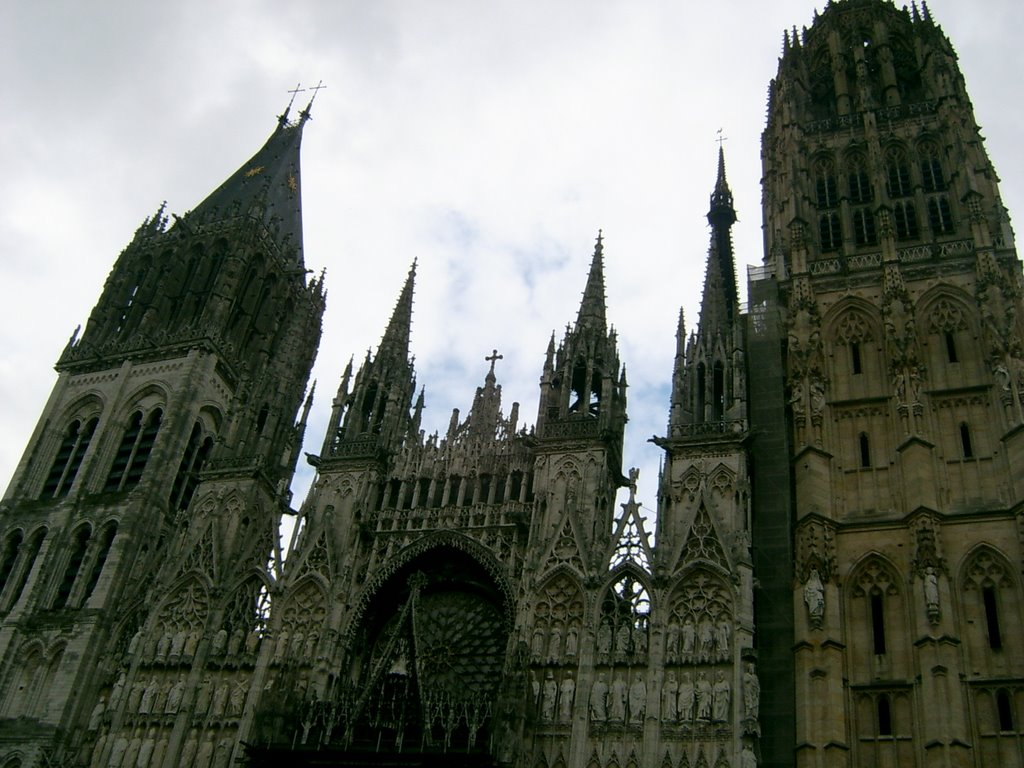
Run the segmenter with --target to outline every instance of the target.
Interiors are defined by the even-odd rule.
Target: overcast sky
[[[574,319],[598,228],[604,230],[609,319],[617,328],[630,385],[625,464],[641,467],[639,500],[653,509],[659,453],[646,439],[665,430],[676,319],[681,305],[695,323],[709,237],[705,216],[714,179],[719,127],[724,130],[728,176],[739,217],[734,234],[741,286],[749,264],[761,262],[760,148],[768,83],[776,71],[783,29],[811,24],[815,7],[810,0],[691,2],[680,0],[443,1],[231,2],[43,2],[0,3],[0,57],[6,95],[0,129],[0,483],[6,487],[55,379],[52,366],[76,325],[84,322],[115,259],[141,221],[164,201],[178,214],[194,207],[264,143],[296,84],[324,83],[304,135],[302,165],[306,263],[327,270],[328,308],[315,376],[320,382],[306,450],[318,451],[334,390],[347,359],[378,343],[410,263],[419,260],[412,344],[420,383],[426,386],[428,431],[445,429],[453,406],[466,411],[488,368],[483,358],[497,347],[505,410],[520,400],[522,422],[535,422],[538,381],[549,334]],[[1010,215],[1024,210],[1020,125],[1024,124],[1024,4],[1017,0],[933,0],[929,7],[956,47]],[[307,466],[296,482],[299,501],[310,476]]]

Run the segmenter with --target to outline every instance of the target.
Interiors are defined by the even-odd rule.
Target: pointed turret
[[[278,119],[278,125],[261,149],[256,153],[181,221],[219,219],[237,216],[247,216],[263,224],[272,234],[275,240],[294,262],[294,266],[303,266],[301,200],[300,149],[303,127],[309,118],[309,109],[301,111],[298,121],[289,122],[287,109]]]
[[[417,265],[415,260],[409,270],[406,281],[400,294],[385,332],[377,355],[387,354],[397,359],[409,358],[409,342],[411,331],[413,298],[415,277]]]

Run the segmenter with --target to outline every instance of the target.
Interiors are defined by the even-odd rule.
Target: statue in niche
[[[609,694],[609,720],[613,722],[623,723],[625,719],[627,692],[627,685],[621,674],[613,677],[613,680]]]
[[[218,656],[223,654],[226,652],[228,639],[228,632],[223,626],[215,635],[211,647],[211,654],[214,656]]]
[[[642,724],[646,708],[647,693],[645,684],[641,675],[637,675],[629,688],[629,703],[630,719],[633,724]]]
[[[824,617],[825,603],[824,587],[817,569],[812,568],[805,584],[803,598],[807,608],[811,626],[815,628],[820,628]]]
[[[139,714],[149,715],[152,710],[154,698],[156,696],[158,685],[157,681],[153,679],[150,685],[146,686],[142,694],[138,709]]]
[[[743,678],[743,695],[744,711],[745,717],[756,720],[758,718],[760,687],[754,664],[748,662]]]
[[[607,701],[609,693],[609,689],[607,684],[604,679],[604,672],[599,672],[596,680],[590,692],[589,705],[590,716],[592,721],[600,723],[606,722],[608,718]]]
[[[622,655],[627,655],[630,651],[631,640],[630,636],[631,630],[630,622],[624,618],[616,630],[615,643],[615,649],[617,654]]]
[[[245,632],[240,628],[231,633],[226,646],[226,652],[229,657],[233,657],[237,656],[245,641]]]
[[[565,642],[565,656],[571,658],[575,657],[577,655],[578,645],[578,637],[579,629],[575,624],[571,624],[567,631]]]
[[[934,567],[927,566],[922,577],[923,581],[923,587],[927,616],[932,623],[936,623],[940,615],[938,580],[937,574]]]
[[[115,708],[120,704],[120,700],[123,694],[126,681],[126,676],[124,671],[122,670],[114,684],[109,699],[111,709]]]
[[[667,661],[675,661],[679,650],[680,631],[680,627],[677,621],[673,618],[668,625],[666,637],[666,649],[665,653]]]
[[[172,640],[172,635],[168,632],[164,632],[157,644],[155,654],[155,659],[159,664],[165,661],[171,648]]]
[[[559,722],[564,723],[569,723],[571,718],[575,692],[575,682],[570,671],[568,672],[560,687],[559,706]]]
[[[598,630],[597,639],[597,649],[599,654],[610,654],[612,646],[612,639],[613,631],[610,617],[602,620]]]
[[[537,676],[537,672],[534,672],[531,679],[531,683],[532,699],[534,706],[540,707],[541,684]]]
[[[538,660],[543,659],[545,647],[545,633],[542,627],[538,626],[533,633],[531,650],[534,657],[538,659]]]
[[[740,768],[757,768],[757,760],[753,751],[749,745],[744,745],[741,752],[740,763]]]
[[[647,653],[648,639],[648,620],[646,616],[639,617],[634,640],[635,652],[641,655]]]
[[[663,684],[662,689],[662,703],[661,716],[662,722],[669,723],[675,723],[678,717],[678,707],[677,702],[679,691],[679,685],[676,680],[674,671],[669,671],[666,680]]]
[[[711,661],[713,658],[714,636],[714,627],[709,617],[705,616],[700,621],[697,628],[699,644],[699,657],[700,661]]]
[[[262,638],[258,628],[253,628],[246,637],[245,642],[245,653],[250,656],[254,656],[258,650]]]
[[[732,628],[730,620],[726,617],[721,620],[717,626],[716,639],[716,649],[719,660],[727,660],[729,657],[729,651],[731,632]]]
[[[185,690],[185,679],[179,679],[172,687],[169,691],[164,709],[165,714],[174,714],[178,712]]]
[[[286,655],[289,644],[289,633],[287,629],[282,629],[278,636],[274,651],[273,663],[278,664],[282,663]]]
[[[558,693],[558,685],[554,678],[552,670],[548,670],[546,676],[543,686],[541,704],[541,716],[543,721],[548,722],[554,722],[555,708]]]
[[[679,685],[678,704],[679,720],[685,724],[689,724],[693,720],[695,701],[695,687],[693,683],[691,673],[687,671],[683,673],[681,681]]]
[[[713,689],[711,684],[708,680],[705,672],[700,672],[697,677],[696,688],[696,715],[698,720],[706,721],[710,721],[712,712],[713,696]]]
[[[96,732],[99,728],[103,715],[106,709],[106,698],[102,695],[101,695],[90,716],[87,728],[88,732]]]
[[[187,639],[187,633],[183,630],[179,630],[173,637],[168,659],[174,660],[180,658],[184,650]]]
[[[561,658],[561,649],[562,639],[561,634],[562,630],[560,624],[555,624],[551,631],[548,647],[548,661],[551,663],[558,663]]]
[[[682,637],[682,656],[685,661],[691,661],[693,658],[695,646],[696,632],[693,620],[687,617],[681,629]]]
[[[723,670],[719,670],[713,690],[713,719],[717,722],[727,722],[729,719],[729,709],[731,697],[731,686],[729,682],[726,678]]]
[[[134,634],[131,639],[128,646],[127,652],[129,656],[133,656],[137,652],[142,638],[142,630],[140,627]]]

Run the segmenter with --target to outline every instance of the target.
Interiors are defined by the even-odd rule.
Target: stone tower
[[[59,378],[0,509],[0,618],[0,754],[16,755],[25,765],[61,760],[97,765],[134,765],[146,755],[149,764],[189,764],[182,755],[190,726],[206,722],[193,716],[203,680],[229,687],[229,702],[241,711],[241,672],[250,661],[234,645],[238,662],[230,673],[223,671],[222,629],[234,640],[259,627],[259,598],[267,593],[266,563],[277,554],[277,532],[303,431],[295,422],[318,343],[324,296],[319,279],[307,282],[302,250],[299,153],[307,109],[292,123],[285,112],[265,146],[193,211],[169,222],[162,209],[143,223],[116,262],[81,337],[72,338],[57,364]],[[231,751],[235,740],[227,706],[217,724],[220,730],[196,748]]]
[[[1024,367],[1020,264],[997,184],[951,44],[925,8],[901,9],[880,0],[848,0],[830,3],[809,29],[786,36],[777,76],[771,85],[763,146],[765,267],[754,272],[750,297],[767,296],[760,317],[783,319],[785,394],[774,405],[786,409],[796,567],[791,580],[795,638],[796,764],[1021,765],[1020,719],[1024,681],[1020,574],[1024,457],[1021,401]]]

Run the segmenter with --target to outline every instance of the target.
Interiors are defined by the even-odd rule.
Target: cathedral
[[[736,216],[721,149],[707,217],[710,230],[703,295],[695,328],[678,327],[667,424],[653,440],[663,453],[654,523],[639,512],[635,471],[623,465],[628,383],[605,303],[604,244],[599,236],[564,334],[538,340],[540,401],[536,415],[505,407],[492,356],[443,433],[426,434],[409,343],[417,267],[410,268],[378,347],[349,365],[334,392],[326,434],[305,435],[314,393],[308,384],[325,310],[325,278],[308,276],[303,251],[299,146],[310,109],[282,114],[265,144],[194,209],[179,216],[160,210],[142,223],[116,261],[83,330],[59,353],[57,381],[0,506],[0,767],[383,766],[478,768],[753,768],[757,766],[1024,766],[1024,282],[1009,221],[952,45],[925,5],[900,9],[887,0],[832,0],[803,32],[788,33],[769,93],[762,149],[764,254],[740,303],[731,232]],[[316,468],[312,487],[294,504],[288,489],[300,460]],[[287,558],[277,534],[285,517],[295,522]]]

